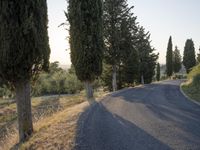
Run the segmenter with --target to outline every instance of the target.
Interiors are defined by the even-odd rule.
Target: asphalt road
[[[156,84],[146,85],[143,87],[134,88],[123,90],[106,97],[102,102],[94,105],[90,108],[80,117],[75,149],[78,150],[168,150],[172,149],[179,150],[200,150],[200,106],[193,103],[184,97],[180,91],[179,88],[181,81],[166,81]]]

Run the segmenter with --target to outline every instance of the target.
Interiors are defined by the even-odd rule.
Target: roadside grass
[[[196,66],[192,68],[192,69],[188,75],[188,81],[181,85],[183,86],[181,87],[184,93],[189,97],[194,100],[198,102],[200,102],[200,64]]]
[[[16,107],[16,103],[8,104],[2,106],[0,101],[0,149],[6,150],[9,149],[20,149],[24,150],[43,149],[56,149],[71,150],[74,145],[74,140],[77,126],[77,122],[80,115],[88,106],[88,104],[85,99],[84,91],[77,95],[61,96],[60,98],[57,96],[52,96],[32,98],[32,108],[34,127],[34,133],[32,137],[25,143],[21,145],[17,145],[18,139],[17,122]],[[102,90],[98,90],[100,91],[95,92],[95,98],[100,99],[108,93]]]
[[[192,81],[190,79],[189,81],[181,85],[183,86],[181,87],[184,93],[189,97],[194,100],[198,102],[200,102],[200,84],[199,87],[193,85]]]

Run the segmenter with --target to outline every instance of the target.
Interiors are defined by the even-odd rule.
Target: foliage
[[[105,46],[105,51],[104,56],[105,54],[106,63],[110,64],[111,65],[117,65],[119,62],[120,57],[121,53],[120,47],[120,43],[122,39],[120,36],[121,34],[121,25],[124,13],[125,11],[126,13],[127,6],[126,2],[123,0],[105,0],[104,3],[104,17],[103,15],[104,23],[104,36]]]
[[[77,79],[73,65],[68,71],[66,71],[59,67],[58,61],[50,64],[49,73],[42,73],[39,77],[36,83],[34,84],[33,89],[33,96],[39,96],[46,95],[59,94],[57,95],[64,94],[72,94],[80,92],[83,88],[83,86],[81,82]]]
[[[139,73],[140,73],[139,77],[141,77],[143,76],[145,84],[146,83],[151,83],[153,78],[155,74],[155,70],[157,62],[157,61],[159,54],[155,54],[155,49],[151,47],[150,42],[150,36],[149,32],[145,32],[145,29],[142,27],[140,27],[138,34],[138,42],[136,46],[138,50],[139,54],[140,64],[140,69]]]
[[[172,47],[173,49],[172,41],[172,37],[170,36],[167,49],[166,62],[166,73],[168,77],[172,76],[173,72],[173,51]]]
[[[42,69],[46,70],[48,69],[49,61],[50,47],[49,49],[47,30],[47,21],[48,23],[47,15],[47,11],[46,0],[36,1],[30,1],[29,3],[25,4],[23,0],[19,0],[17,1],[2,1],[0,8],[0,32],[1,30],[0,39],[0,75],[3,79],[8,81],[13,84],[20,81],[29,80],[32,76],[37,75],[38,71],[41,71]]]
[[[176,46],[174,51],[173,54],[173,58],[174,56],[173,61],[173,69],[174,73],[178,73],[181,69],[182,65],[182,60],[180,52],[178,49],[178,47]]]
[[[159,81],[160,81],[160,65],[161,64],[157,63],[156,72],[156,80]]]
[[[83,84],[77,79],[73,65],[69,70],[66,71],[59,67],[59,63],[57,62],[55,62],[50,64],[49,71],[48,73],[44,72],[41,73],[36,81],[32,82],[32,96],[37,96],[52,95],[57,94],[55,95],[64,94],[70,94],[79,93],[82,89],[83,91]],[[0,88],[0,97],[9,97],[13,98],[13,94],[14,94],[9,88],[9,86],[5,86],[4,84],[4,86]]]
[[[137,35],[138,27],[137,29],[136,17],[129,11],[134,7],[125,7],[128,11],[123,15],[126,17],[122,17],[122,20],[120,30],[121,33],[120,34],[121,39],[120,42],[120,56],[119,60],[120,60],[118,64],[119,68],[118,73],[119,77],[118,82],[118,87],[121,88],[126,86],[126,84],[133,84],[138,79],[139,67],[139,53],[137,47],[135,46],[137,42]]]
[[[117,86],[119,89],[127,86],[134,85],[140,82],[141,75],[143,75],[145,79],[145,83],[150,83],[155,73],[156,62],[158,58],[158,54],[155,54],[155,49],[151,47],[150,35],[149,32],[145,32],[145,28],[138,26],[138,23],[136,22],[136,18],[131,11],[132,11],[133,7],[129,7],[126,0],[106,0],[104,3],[104,37],[105,45],[106,49],[104,54],[105,56],[103,75],[100,77],[103,81],[104,86],[106,85],[110,91],[112,84],[112,80],[115,78],[111,76],[115,70],[112,68],[116,67],[117,79]]]
[[[196,64],[195,50],[193,41],[192,39],[188,39],[185,44],[184,53],[183,60],[183,64],[185,67],[188,74],[191,70],[193,66],[194,67]]]
[[[103,70],[102,74],[100,78],[102,81],[102,86],[107,89],[107,90],[112,91],[112,66],[106,63],[103,63]]]
[[[70,40],[71,58],[72,64],[73,64],[75,68],[76,74],[79,80],[84,81],[89,81],[91,82],[95,80],[102,72],[102,68],[103,46],[103,34],[102,17],[103,13],[102,8],[102,0],[69,0],[68,11],[68,15],[66,12],[66,15],[70,24]]]

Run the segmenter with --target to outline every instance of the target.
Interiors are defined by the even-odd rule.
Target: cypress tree
[[[182,66],[182,60],[180,52],[178,49],[178,48],[176,45],[174,52],[173,51],[174,56],[173,54],[174,57],[173,62],[173,67],[174,73],[178,73],[180,70]]]
[[[34,1],[18,0],[14,1],[8,0],[9,1],[4,0],[0,2],[0,77],[5,80],[9,82],[16,91],[17,109],[19,129],[19,134],[20,142],[26,141],[33,131],[31,110],[30,89],[30,80],[36,77],[38,73],[42,70],[47,70],[49,63],[49,57],[50,51],[48,42],[47,25],[48,21],[47,16],[47,7],[46,0],[32,0]]]
[[[160,65],[161,64],[157,63],[156,72],[156,80],[159,81],[160,81]]]
[[[172,76],[173,72],[173,51],[172,47],[173,49],[172,41],[172,37],[170,36],[167,49],[166,62],[166,73],[168,77]]]
[[[188,39],[185,44],[184,51],[183,61],[183,65],[185,66],[187,74],[188,73],[189,73],[193,66],[194,67],[196,64],[196,60],[195,51],[194,44],[192,39]]]
[[[74,65],[76,73],[78,79],[85,83],[88,101],[91,102],[94,100],[92,87],[92,83],[102,72],[102,64],[103,48],[104,50],[103,43],[103,25],[102,27],[103,5],[102,0],[69,0],[68,12],[67,17],[70,24],[70,38],[71,60],[73,65]]]

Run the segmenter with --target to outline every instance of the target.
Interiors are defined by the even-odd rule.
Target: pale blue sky
[[[199,8],[200,4],[200,0],[128,0],[129,4],[136,7],[132,10],[138,18],[138,22],[148,30],[151,34],[152,44],[157,50],[160,54],[159,63],[165,63],[165,58],[168,40],[170,35],[172,35],[173,45],[177,45],[181,51],[181,55],[183,53],[184,45],[187,38],[191,38],[194,40],[196,51],[198,51],[200,44],[200,10]],[[58,61],[62,64],[70,64],[69,50],[69,46],[67,40],[66,41],[67,31],[62,27],[58,28],[58,25],[65,22],[64,9],[65,11],[67,7],[66,0],[48,0],[49,20],[49,33],[51,50],[51,61]],[[65,50],[68,49],[68,52]]]

